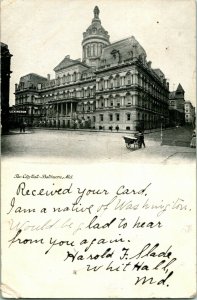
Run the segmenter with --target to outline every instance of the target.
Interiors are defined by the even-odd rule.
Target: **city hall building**
[[[123,130],[150,129],[159,127],[161,123],[168,125],[169,121],[169,111],[168,107],[169,93],[169,85],[162,71],[151,67],[151,62],[146,60],[146,53],[142,46],[137,41],[134,36],[129,37],[114,43],[110,43],[110,37],[107,31],[102,27],[99,15],[99,9],[96,5],[93,12],[93,18],[91,24],[83,34],[82,45],[82,59],[73,59],[68,55],[54,68],[55,74],[55,79],[51,79],[49,75],[46,78],[33,73],[27,75],[20,78],[20,82],[15,86],[15,105],[12,110],[26,112],[20,118],[28,124],[33,125],[63,128],[84,128],[107,129],[118,127]]]

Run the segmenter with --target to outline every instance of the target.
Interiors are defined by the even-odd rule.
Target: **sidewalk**
[[[141,163],[150,163],[150,164],[154,163],[158,164],[162,163],[166,164],[171,163],[175,164],[186,163],[195,163],[196,159],[196,152],[194,148],[178,146],[160,145],[160,143],[152,140],[147,140],[146,143],[146,148],[143,148],[135,150],[128,150],[128,151],[125,155],[125,159],[129,159],[130,162],[135,162],[137,161]]]

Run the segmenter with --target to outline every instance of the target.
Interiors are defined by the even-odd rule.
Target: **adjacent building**
[[[185,92],[181,84],[179,84],[176,90],[172,92],[170,92],[169,97],[169,105],[170,121],[170,125],[174,126],[178,125],[182,125],[185,124],[185,100],[184,96]]]
[[[165,125],[169,125],[169,111],[168,107],[169,95],[169,85],[163,73],[160,69],[153,69],[145,51],[138,41],[132,36],[113,43],[110,42],[110,37],[107,31],[102,27],[99,15],[99,9],[96,5],[93,12],[93,18],[91,24],[83,34],[82,45],[82,59],[73,59],[68,55],[54,68],[55,78],[52,80],[48,74],[47,78],[32,73],[22,77],[15,90],[16,102],[14,109],[25,112],[25,116],[22,116],[28,124],[32,124],[53,127],[76,127],[87,128],[106,129],[118,127],[123,130],[150,129],[159,127],[161,123]]]
[[[3,135],[9,131],[9,101],[10,83],[10,75],[12,72],[10,69],[11,63],[11,59],[12,55],[9,50],[8,45],[5,44],[1,42],[1,90],[1,127],[2,125],[1,131]]]
[[[40,92],[42,88],[42,83],[47,82],[47,78],[41,76],[33,73],[31,73],[20,78],[20,80],[19,84],[15,84],[15,106],[13,106],[10,112],[11,116],[11,119],[12,123],[18,123],[18,124],[23,122],[27,123],[28,126],[34,124],[36,125],[40,122],[42,107],[41,101],[39,101],[40,97]]]
[[[186,124],[190,124],[193,125],[194,128],[195,122],[195,109],[190,101],[185,101],[185,122]]]

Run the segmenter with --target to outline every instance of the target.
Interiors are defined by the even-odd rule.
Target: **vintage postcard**
[[[1,149],[2,156],[1,179],[1,296],[7,298],[194,298],[196,294],[196,109],[196,30],[195,0],[74,0],[2,0],[1,5],[2,24],[1,47]]]

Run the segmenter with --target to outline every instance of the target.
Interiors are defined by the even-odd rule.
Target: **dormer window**
[[[113,49],[115,50],[112,50],[111,54],[114,60],[115,58],[116,60],[117,51],[118,50]]]
[[[114,60],[118,59],[118,63],[122,62],[121,61],[121,55],[119,50],[117,50],[113,49],[111,53],[112,56]]]

